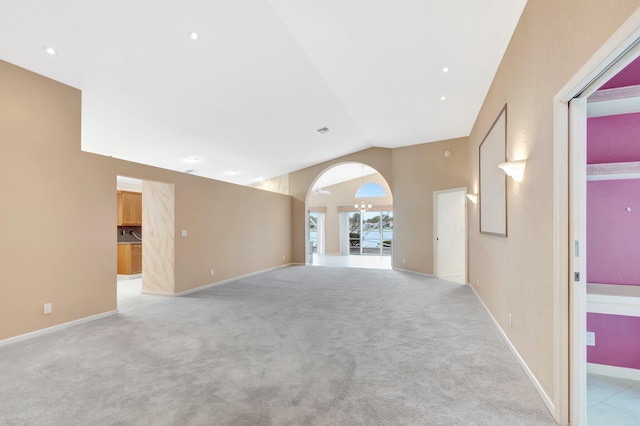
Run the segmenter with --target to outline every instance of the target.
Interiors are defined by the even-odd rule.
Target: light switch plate
[[[182,230],[181,232],[181,236],[183,237],[187,237],[188,233],[187,230]]]

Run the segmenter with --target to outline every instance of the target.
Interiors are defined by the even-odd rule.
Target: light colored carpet
[[[469,288],[414,274],[392,271],[298,266],[280,269],[198,292],[184,297],[171,298],[108,318],[0,348],[0,425],[459,425],[542,425],[555,424],[533,387]]]

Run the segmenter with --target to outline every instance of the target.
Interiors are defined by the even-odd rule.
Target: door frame
[[[579,188],[583,173],[578,165],[586,158],[586,143],[578,138],[586,137],[586,131],[581,135],[582,125],[578,123],[582,114],[580,100],[574,101],[577,108],[568,108],[571,99],[588,96],[588,90],[606,81],[613,74],[606,74],[607,70],[618,73],[621,58],[628,53],[640,36],[640,7],[622,25],[609,39],[562,88],[553,98],[553,195],[554,307],[554,365],[554,418],[561,424],[586,424],[586,361],[582,362],[586,345],[586,333],[581,332],[583,325],[581,318],[586,318],[586,286],[584,270],[584,240],[586,228],[582,226],[586,215],[581,206],[586,206],[586,192],[582,193]],[[581,272],[581,279],[574,285],[573,272]],[[582,247],[577,252],[574,243],[576,239]],[[584,178],[586,187],[586,171]]]
[[[457,192],[463,192],[463,197],[466,198],[467,191],[467,187],[459,187],[445,190],[433,191],[433,265],[434,275],[436,279],[439,275],[438,268],[438,238],[437,234],[438,226],[438,195],[446,193]],[[468,217],[467,204],[465,200],[464,233],[465,237],[464,248],[464,269],[465,283],[468,282],[467,254],[468,240]]]

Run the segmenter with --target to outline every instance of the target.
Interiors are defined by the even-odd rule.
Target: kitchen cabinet
[[[137,274],[142,272],[142,244],[118,244],[117,249],[117,273],[125,275]]]
[[[142,226],[142,194],[133,192],[123,191],[117,191],[117,226]]]

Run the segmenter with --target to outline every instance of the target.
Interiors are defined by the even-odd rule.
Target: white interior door
[[[435,274],[437,278],[462,284],[466,283],[466,188],[458,188],[451,190],[434,192],[434,229],[435,233],[434,240],[434,258]]]

